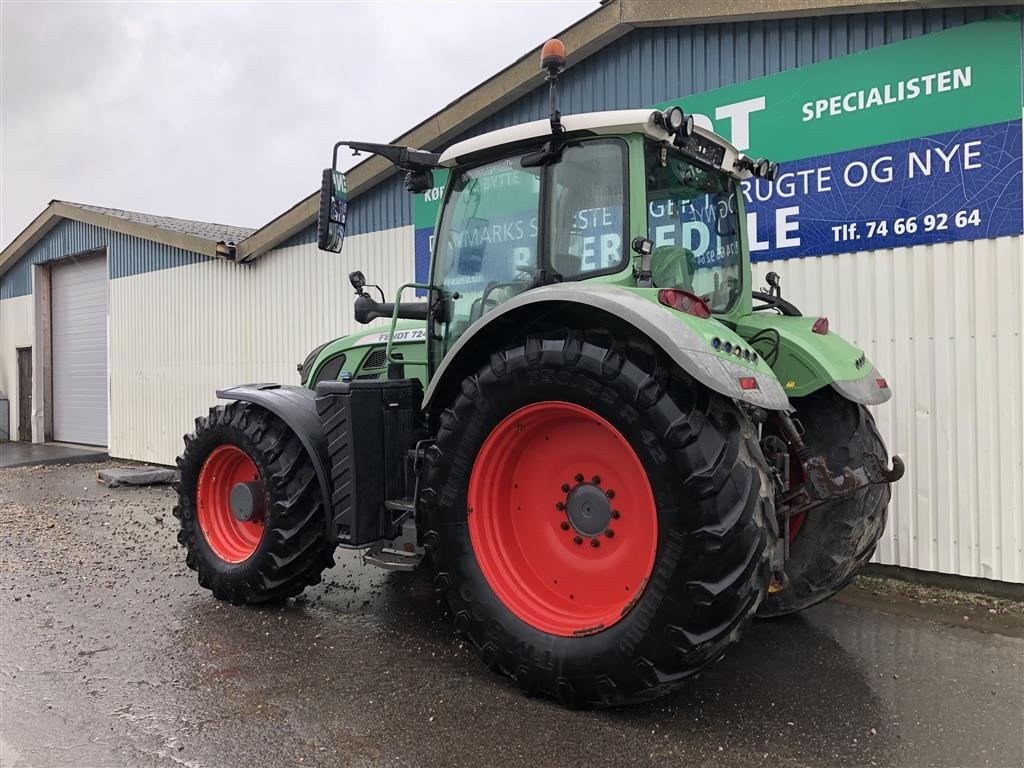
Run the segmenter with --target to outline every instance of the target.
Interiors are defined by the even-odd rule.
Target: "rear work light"
[[[705,301],[696,295],[680,289],[663,289],[658,292],[658,302],[667,307],[701,318],[710,318],[711,310]]]
[[[817,334],[826,335],[829,331],[829,322],[827,317],[818,317],[812,326],[812,331]]]
[[[758,383],[756,377],[751,376],[749,377],[739,377],[738,382],[742,390],[752,390],[759,389]]]

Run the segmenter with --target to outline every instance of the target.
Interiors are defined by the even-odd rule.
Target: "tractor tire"
[[[886,525],[890,488],[888,484],[867,485],[849,498],[818,507],[807,514],[791,538],[789,558],[785,565],[787,587],[769,595],[758,610],[758,618],[771,618],[796,613],[830,598],[849,583],[873,554]],[[869,451],[888,461],[888,453],[871,415],[865,407],[848,400],[828,387],[804,397],[792,399],[796,417],[804,427],[803,441],[813,452],[823,454],[834,471],[845,465],[857,468],[865,451]]]
[[[174,515],[181,521],[177,541],[187,549],[186,565],[197,572],[199,584],[218,598],[238,605],[280,600],[300,594],[306,586],[320,583],[322,570],[332,566],[334,545],[326,536],[322,498],[312,463],[298,438],[285,423],[264,408],[248,403],[234,402],[211,408],[208,416],[197,418],[195,432],[185,436],[185,452],[176,460],[181,473]],[[232,513],[231,496],[241,485],[242,501],[252,516],[244,522]]]
[[[609,337],[572,334],[558,340],[534,338],[492,356],[489,363],[462,382],[460,392],[441,415],[436,444],[427,451],[426,484],[421,494],[436,589],[445,593],[456,626],[494,671],[512,677],[527,693],[552,696],[572,708],[612,707],[648,700],[672,690],[722,656],[750,621],[770,583],[767,544],[774,510],[771,485],[753,426],[733,402],[660,369],[648,374],[622,354]]]

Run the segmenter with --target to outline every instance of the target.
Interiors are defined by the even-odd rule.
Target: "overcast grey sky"
[[[391,140],[598,6],[597,0],[474,2],[172,3],[0,2],[0,245],[6,246],[53,198],[258,228],[315,189],[336,139]]]

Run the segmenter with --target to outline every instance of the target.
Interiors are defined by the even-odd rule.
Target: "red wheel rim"
[[[651,488],[640,460],[625,438],[606,420],[584,407],[560,401],[546,401],[522,407],[505,418],[486,439],[475,461],[470,480],[468,500],[468,526],[473,549],[484,576],[502,603],[521,620],[541,631],[560,636],[580,636],[600,631],[618,622],[639,599],[653,568],[658,538],[657,513]]]
[[[245,451],[235,445],[221,445],[214,449],[206,459],[201,470],[197,486],[197,504],[199,525],[209,546],[218,557],[229,563],[243,562],[255,552],[262,538],[265,528],[265,517],[261,512],[250,521],[237,520],[231,509],[230,498],[232,490],[238,483],[260,482],[257,467]],[[258,488],[262,494],[262,483]]]

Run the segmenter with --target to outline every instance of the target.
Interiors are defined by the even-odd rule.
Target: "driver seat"
[[[651,264],[652,282],[655,287],[662,288],[678,288],[692,292],[693,288],[693,276],[696,266],[696,259],[692,251],[678,246],[665,245],[655,248],[651,256]]]

